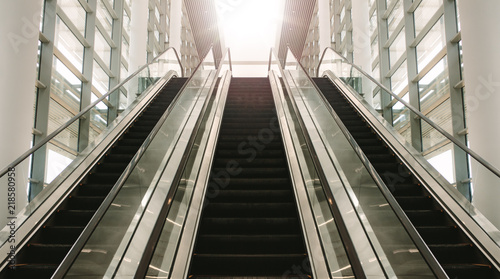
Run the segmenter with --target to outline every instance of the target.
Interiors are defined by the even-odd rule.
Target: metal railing
[[[194,75],[192,74],[179,91],[179,92],[172,101],[171,104],[154,127],[128,165],[97,210],[66,256],[61,264],[57,269],[52,278],[63,278],[70,268],[91,236],[95,229],[99,224],[110,206],[119,193],[129,176],[132,172],[141,158],[146,152],[148,147],[162,127],[180,96],[180,92],[182,92],[190,82]],[[204,63],[206,56],[204,57],[192,73],[196,73]],[[211,52],[212,47],[207,53],[207,56]]]
[[[340,118],[329,104],[327,107],[330,113],[352,147],[354,151],[358,156],[364,166],[368,171],[374,180],[376,184],[396,215],[415,245],[419,250],[421,254],[437,277],[438,278],[448,278],[445,272],[419,234],[408,218],[405,213],[388,188],[378,173],[370,162],[368,158],[361,149]],[[318,93],[323,102],[327,104],[329,103],[325,96],[319,92],[321,91],[312,79],[304,67],[293,53],[292,54],[301,70],[306,74],[310,82]]]
[[[341,237],[346,247],[352,247],[345,250],[350,261],[351,267],[357,278],[367,278],[363,266],[359,257],[354,248],[353,240],[350,238],[348,227],[342,216],[341,211],[334,198],[332,191],[326,186],[329,184],[325,174],[322,168],[315,150],[313,147],[312,140],[307,132],[306,126],[301,117],[298,117],[298,123],[303,133],[303,137],[312,161],[314,165],[324,193],[328,202],[328,205],[333,216]],[[284,77],[284,68],[279,65],[279,59],[272,48],[270,52],[268,69],[271,71],[272,58],[275,57],[274,61],[278,63],[281,76]],[[295,102],[291,101],[291,104],[297,116],[299,115],[297,105]],[[291,96],[289,99],[294,100]],[[283,93],[283,99],[285,93]]]
[[[455,144],[490,171],[500,178],[500,170],[495,167],[489,163],[483,158],[464,144],[436,124],[430,119],[417,109],[408,103],[399,96],[387,88],[379,82],[374,78],[368,74],[358,66],[350,62],[343,56],[331,47],[326,47],[323,52],[318,65],[316,69],[316,74],[319,78],[319,70],[323,62],[324,57],[327,51],[330,50],[338,56],[344,60],[342,62],[347,64],[354,68],[383,90],[385,91],[410,110],[432,127]]]
[[[0,172],[0,178],[4,175],[12,168],[16,166],[23,161],[28,157],[57,136],[61,132],[67,128],[76,121],[81,118],[109,96],[114,93],[118,90],[125,84],[149,66],[156,62],[162,55],[171,50],[173,50],[175,54],[177,60],[181,69],[181,76],[184,77],[184,70],[176,48],[170,47],[164,51],[157,56],[149,63],[144,65],[137,70],[120,83],[114,87],[105,94],[100,97],[95,101],[82,110],[46,137],[41,140],[11,163],[4,168]]]

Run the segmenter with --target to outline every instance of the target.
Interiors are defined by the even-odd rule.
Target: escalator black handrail
[[[416,246],[431,269],[438,278],[449,278],[444,270],[420,235],[394,197],[367,157],[332,107],[329,104],[325,96],[322,94],[320,89],[309,75],[304,67],[298,60],[296,56],[292,53],[297,63],[301,69],[306,75],[311,83],[318,92],[320,97],[326,105],[326,107],[358,156],[363,164],[370,174],[400,221]]]
[[[430,119],[414,107],[401,98],[401,97],[390,90],[383,85],[374,78],[368,74],[358,66],[350,62],[343,56],[331,47],[326,47],[324,50],[316,70],[317,78],[319,75],[319,70],[322,63],[325,55],[328,50],[332,51],[344,60],[343,62],[349,64],[374,83],[379,87],[388,93],[414,113],[421,119],[422,119],[439,132],[455,144],[481,164],[496,175],[500,179],[500,170],[488,162],[478,154],[472,150],[463,143],[447,132],[436,124]]]
[[[354,273],[356,277],[362,279],[367,278],[358,255],[354,249],[354,244],[348,231],[346,223],[343,218],[339,207],[335,202],[333,194],[329,188],[323,186],[329,185],[328,181],[319,161],[318,155],[313,147],[312,141],[309,134],[306,131],[306,126],[301,117],[297,117],[303,135],[306,143],[307,148],[311,156],[314,165],[324,193],[326,195],[330,209],[333,215],[341,237],[345,246],[345,249],[352,267]],[[284,90],[289,94],[289,98],[296,115],[300,116],[298,108],[289,90]],[[284,77],[284,68],[279,67],[282,77]],[[277,57],[272,48],[270,55]]]
[[[24,153],[0,171],[0,177],[4,176],[10,169],[16,166],[47,143],[54,138],[61,132],[70,126],[74,122],[81,118],[93,108],[98,104],[105,99],[110,95],[116,91],[126,83],[136,76],[143,70],[157,61],[162,55],[171,50],[173,50],[181,69],[181,77],[184,77],[184,69],[177,51],[174,47],[169,47],[158,55],[150,62],[142,66],[129,76],[95,101],[83,109],[78,113],[46,137],[42,139],[31,148]]]
[[[165,200],[166,200],[159,213],[157,220],[160,220],[154,226],[153,230],[148,240],[147,244],[135,273],[134,278],[146,278],[146,274],[147,272],[159,239],[163,230],[164,224],[174,200],[174,198],[186,167],[187,162],[191,154],[192,149],[203,121],[203,117],[206,111],[210,98],[215,90],[211,88],[207,101],[204,105],[200,113],[200,116],[197,120],[193,129],[194,133],[191,134],[185,151],[182,157],[178,168],[173,180],[168,194]],[[230,50],[229,47],[221,59],[223,62],[227,54],[230,58]],[[218,67],[216,77],[218,77],[222,66]],[[230,66],[232,70],[231,62],[229,62]]]
[[[52,277],[52,279],[56,279],[63,278],[70,268],[76,259],[95,229],[103,218],[107,210],[122,188],[128,177],[132,172],[144,153],[146,152],[148,147],[162,127],[180,97],[181,93],[189,83],[194,75],[191,75],[181,88],[174,98],[171,103],[145,140],[137,152],[133,157],[108,194],[88,223],[61,263]],[[195,73],[199,69],[204,62],[205,58],[204,57],[192,73]]]

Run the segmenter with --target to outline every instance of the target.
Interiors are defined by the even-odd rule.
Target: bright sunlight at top
[[[267,76],[267,66],[270,47],[274,47],[276,40],[276,31],[281,25],[284,4],[283,0],[215,0],[216,5],[219,17],[219,22],[224,33],[225,46],[231,48],[234,76]]]

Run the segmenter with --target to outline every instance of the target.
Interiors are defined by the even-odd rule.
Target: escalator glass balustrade
[[[68,196],[21,250],[16,254],[16,265],[6,268],[1,274],[2,278],[50,278],[64,258],[102,202],[110,191],[146,138],[170,104],[185,82],[186,78],[173,78],[133,123],[125,134],[121,137],[98,163],[89,174],[84,177],[79,184]]]
[[[470,176],[467,165],[469,159],[476,170],[474,173],[495,178],[489,182],[500,181],[488,164],[455,138],[420,113],[408,104],[404,100],[388,90],[343,57],[331,49],[326,49],[323,57],[323,61],[318,68],[318,74],[323,77],[314,79],[315,84],[324,97],[324,101],[333,109],[368,159],[384,183],[441,266],[450,278],[500,278],[498,267],[500,254],[498,230],[466,199],[470,199]],[[414,149],[418,144],[408,136],[410,121],[404,115],[413,117],[420,122],[423,130],[422,146],[424,153]],[[455,153],[453,161],[433,165],[428,150],[440,150],[428,143],[439,143],[443,151],[450,150]],[[443,164],[448,164],[455,169],[455,177],[449,177],[442,169]],[[402,108],[395,110],[379,102],[389,98],[391,104],[395,104]],[[366,98],[368,94],[375,94],[376,99]],[[406,119],[406,124],[398,123],[402,119]]]
[[[229,91],[212,168],[212,173],[207,189],[205,203],[201,218],[190,270],[191,278],[213,278],[225,276],[266,276],[279,278],[294,266],[302,266],[307,256],[290,179],[269,82],[267,78],[233,78]]]

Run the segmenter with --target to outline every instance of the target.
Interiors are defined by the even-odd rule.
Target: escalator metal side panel
[[[185,219],[185,223],[171,272],[170,278],[188,278],[190,264],[200,220],[207,187],[210,176],[214,157],[225,105],[231,79],[231,73],[229,70],[221,81],[217,94],[221,98],[216,110],[214,122],[207,141],[208,143],[203,155],[204,159],[201,165],[190,205]]]
[[[121,261],[115,272],[115,276],[119,278],[126,277],[133,277],[139,265],[135,264],[140,262],[145,250],[148,249],[148,241],[154,230],[156,224],[161,223],[160,217],[165,203],[170,201],[174,196],[169,194],[175,193],[177,185],[173,184],[178,180],[176,178],[183,169],[183,158],[184,154],[188,154],[186,149],[190,148],[190,140],[197,131],[193,129],[199,119],[203,117],[202,113],[203,109],[210,98],[212,92],[217,81],[217,75],[216,71],[212,71],[210,75],[204,80],[205,84],[202,88],[200,96],[198,99],[178,141],[166,165],[162,166],[153,181],[158,181],[156,187],[149,200],[143,213],[141,214],[136,214],[136,218],[141,215],[141,219],[135,224],[134,233],[129,242],[123,240],[119,252],[123,246],[123,254],[116,254],[121,256]]]
[[[298,96],[297,90],[301,86],[295,83],[294,78],[286,70],[284,76],[285,84],[291,96],[290,98],[294,98],[297,106],[298,111],[307,130],[306,132],[309,136],[314,146],[318,161],[321,166],[322,170],[327,176],[328,185],[324,185],[324,187],[329,187],[335,201],[340,212],[339,213],[344,222],[353,246],[348,248],[356,254],[367,277],[380,278],[384,278],[387,276],[386,272],[392,272],[390,266],[386,261],[386,257],[380,254],[380,245],[371,241],[365,227],[370,227],[366,220],[366,216],[358,216],[359,207],[355,208],[351,201],[352,194],[347,191],[343,184],[344,183],[348,184],[345,174],[337,169],[339,163],[336,158],[330,158],[329,152],[324,144],[312,118],[308,114],[306,106]]]
[[[494,241],[473,218],[477,217],[481,219],[485,217],[475,215],[473,210],[466,212],[469,201],[460,193],[441,175],[411,146],[402,139],[389,122],[384,121],[380,122],[373,115],[377,113],[366,105],[364,100],[359,99],[349,86],[347,86],[328,70],[325,74],[330,81],[340,90],[347,99],[356,109],[363,119],[375,130],[382,140],[396,155],[399,159],[411,172],[445,210],[453,220],[495,266],[497,270],[500,270],[500,244]],[[492,232],[498,230],[492,227],[484,229]],[[484,220],[485,225],[490,221]]]
[[[96,218],[97,214],[93,217],[93,227],[89,227],[85,237],[77,241],[70,251],[71,257],[67,257],[59,267],[55,278],[71,278],[80,274],[100,277],[114,274],[117,266],[123,259],[122,255],[129,247],[129,240],[138,229],[137,225],[143,218],[144,210],[149,210],[148,206],[151,197],[155,192],[165,166],[171,156],[189,118],[197,113],[193,111],[202,91],[196,86],[189,86],[195,83],[205,84],[214,77],[212,71],[207,71],[206,76],[200,77],[195,80],[192,76],[184,85],[176,95],[170,105],[150,133],[141,147],[113,187],[113,193],[107,196],[105,201],[98,210],[101,216]],[[97,259],[96,254],[103,250],[94,249],[95,246],[106,247],[106,254],[111,256],[103,260]],[[116,235],[112,238],[106,239],[102,237],[104,232],[111,227]],[[184,107],[183,102],[188,102]]]
[[[279,79],[274,72],[270,72],[269,77],[280,128],[282,136],[292,183],[298,209],[299,218],[301,223],[312,272],[314,278],[330,278],[329,272],[325,260],[324,252],[316,229],[317,225],[308,199],[304,182],[302,178],[300,163],[295,153],[291,136],[283,107],[280,101],[280,96],[283,96],[283,91]]]
[[[46,187],[50,187],[42,192],[31,202],[31,206],[20,212],[18,216],[25,217],[26,221],[19,226],[15,232],[16,240],[16,250],[20,250],[38,230],[41,226],[54,212],[57,208],[78,185],[79,181],[87,175],[97,163],[135,120],[156,95],[168,82],[175,75],[171,72],[153,86],[146,97],[137,102],[128,112],[124,111],[123,118],[118,117],[111,125],[115,124],[116,126],[102,133],[99,137],[104,139],[95,145],[89,145],[83,152],[79,154],[79,158],[74,161],[52,182]],[[0,249],[3,257],[2,262],[1,271],[9,264],[9,253],[11,249],[11,243],[6,242]],[[0,233],[9,233],[4,229]],[[36,208],[33,212],[29,209]]]

